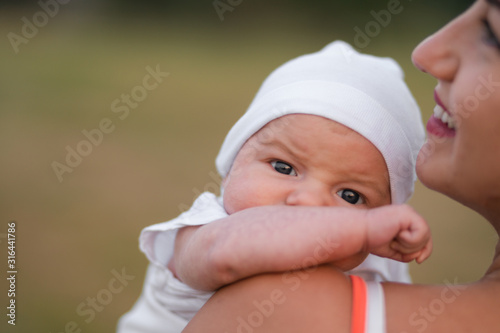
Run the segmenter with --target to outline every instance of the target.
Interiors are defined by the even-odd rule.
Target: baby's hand
[[[415,259],[417,263],[421,263],[430,256],[432,249],[432,241],[429,227],[424,219],[408,205],[391,205],[373,209],[367,211],[368,221],[367,227],[366,250],[378,256],[385,257],[404,262],[409,262]]]

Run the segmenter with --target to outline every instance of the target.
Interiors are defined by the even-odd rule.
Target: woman
[[[184,332],[363,332],[365,324],[370,332],[392,332],[500,332],[500,243],[495,250],[492,264],[482,279],[473,284],[430,286],[383,283],[382,306],[365,315],[363,293],[353,295],[353,284],[347,276],[329,265],[298,273],[298,287],[293,290],[284,287],[281,274],[267,274],[242,281],[218,291],[186,328]],[[435,77],[438,81],[435,91],[436,109],[427,126],[428,138],[419,155],[416,172],[423,184],[450,197],[480,213],[500,233],[500,124],[500,42],[500,2],[493,0],[478,0],[463,14],[420,44],[413,53],[413,61],[419,69]]]

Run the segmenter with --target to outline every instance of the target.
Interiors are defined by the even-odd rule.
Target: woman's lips
[[[437,105],[439,105],[445,112],[449,113],[449,112],[442,102],[436,90],[434,90],[434,99]]]
[[[437,104],[435,108],[433,114],[427,123],[426,127],[429,134],[440,137],[451,137],[455,136],[456,132],[455,127],[455,121],[440,99],[436,91],[434,91],[434,98]]]
[[[426,128],[428,133],[435,136],[440,137],[453,137],[457,134],[456,133],[455,129],[450,127],[440,119],[433,115],[432,115],[428,121],[427,124]]]

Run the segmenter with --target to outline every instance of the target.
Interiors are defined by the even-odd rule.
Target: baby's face
[[[371,208],[391,203],[388,171],[382,155],[374,145],[358,133],[336,122],[319,116],[300,114],[293,114],[276,119],[269,123],[247,141],[240,150],[228,175],[224,180],[224,207],[229,214],[251,207],[270,205],[337,206],[344,206],[360,208]]]

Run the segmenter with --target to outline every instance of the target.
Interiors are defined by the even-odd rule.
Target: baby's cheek
[[[224,190],[223,200],[223,204],[226,211],[229,215],[235,213],[244,209],[249,208],[249,203],[246,199],[244,192],[238,191],[233,187],[231,187]]]
[[[235,204],[232,199],[227,193],[225,190],[223,198],[223,205],[226,212],[226,213],[230,215],[238,211]]]

